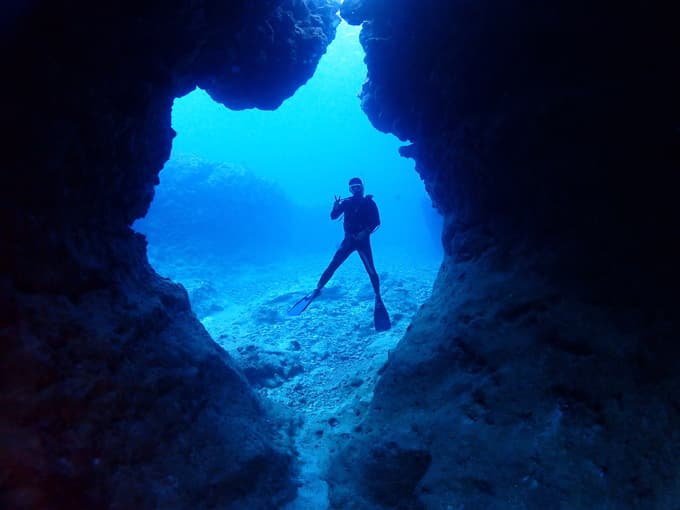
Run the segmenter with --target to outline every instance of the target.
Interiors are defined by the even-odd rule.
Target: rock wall
[[[335,508],[492,508],[675,509],[680,498],[680,378],[677,373],[680,337],[676,312],[680,229],[673,179],[680,163],[680,71],[672,64],[680,46],[669,5],[657,1],[639,7],[612,2],[469,2],[346,0],[341,14],[352,23],[364,23],[361,36],[370,75],[361,95],[363,108],[376,127],[408,141],[401,154],[414,159],[427,188],[446,217],[443,238],[446,254],[434,291],[384,368],[366,421],[329,468],[332,502]]]
[[[329,469],[332,503],[339,508],[676,508],[680,499],[677,299],[678,221],[671,178],[680,166],[680,81],[675,63],[680,45],[670,4],[659,1],[636,6],[612,2],[501,2],[346,0],[342,14],[353,23],[361,23],[370,76],[362,94],[363,107],[376,126],[409,141],[402,154],[413,157],[431,195],[447,218],[443,238],[447,254],[433,294],[384,368],[368,418]],[[182,289],[159,277],[147,266],[144,241],[129,230],[130,222],[144,215],[171,144],[170,105],[198,84],[226,106],[274,108],[311,75],[335,28],[334,7],[323,0],[51,2],[12,2],[0,26],[4,74],[0,85],[5,123],[0,211],[0,333],[2,341],[0,502],[8,508],[276,508],[293,495],[290,454],[246,383],[193,317]]]
[[[22,509],[91,508],[276,508],[295,494],[290,449],[227,354],[214,344],[191,311],[184,289],[156,275],[146,262],[145,241],[128,226],[146,212],[171,143],[170,111],[173,99],[199,86],[231,108],[274,108],[310,77],[337,26],[336,6],[323,0],[202,1],[198,0],[89,2],[74,0],[66,2],[13,2],[1,26],[0,43],[3,56],[3,161],[0,191],[0,335],[3,347],[0,395],[0,507]]]

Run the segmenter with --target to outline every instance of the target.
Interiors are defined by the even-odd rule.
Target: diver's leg
[[[344,239],[340,247],[339,247],[329,265],[322,274],[316,288],[317,291],[323,288],[338,268],[348,257],[355,249],[347,239]]]
[[[376,298],[380,298],[380,287],[378,275],[374,265],[370,241],[367,239],[356,248],[359,254],[371,281],[376,297]]]

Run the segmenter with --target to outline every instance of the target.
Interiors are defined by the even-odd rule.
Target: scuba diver
[[[374,265],[370,241],[370,235],[381,225],[377,207],[371,195],[364,196],[364,188],[361,179],[355,177],[349,180],[349,190],[353,196],[343,199],[336,196],[330,216],[333,221],[344,214],[344,227],[345,237],[328,266],[322,274],[315,289],[309,294],[296,303],[289,311],[288,315],[300,315],[318,295],[337,269],[349,256],[352,252],[357,251],[369,276],[375,295],[374,321],[377,331],[384,331],[391,327],[390,320],[381,297],[379,279],[377,272]]]

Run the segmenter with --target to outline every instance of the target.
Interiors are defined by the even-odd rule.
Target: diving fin
[[[320,293],[320,292],[317,288],[309,294],[305,296],[292,306],[287,312],[288,316],[296,316],[302,313],[309,305]]]
[[[380,298],[376,298],[374,310],[374,326],[377,331],[388,331],[391,327],[391,322],[387,311],[383,302]]]

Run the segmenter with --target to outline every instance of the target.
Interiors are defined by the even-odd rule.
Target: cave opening
[[[148,210],[159,170],[171,155],[171,103],[199,84],[225,105],[274,108],[310,77],[336,28],[335,0],[273,0],[109,2],[68,2],[13,2],[0,26],[7,79],[2,81],[8,158],[3,166],[0,289],[1,379],[0,508],[275,509],[306,508],[608,508],[677,509],[680,498],[680,395],[677,300],[679,228],[674,182],[680,165],[678,33],[670,2],[631,6],[610,2],[398,2],[352,0],[343,4],[344,19],[362,26],[370,77],[362,106],[374,125],[412,142],[407,149],[445,218],[442,240],[446,251],[430,299],[409,319],[419,300],[411,285],[430,291],[417,269],[427,228],[407,230],[416,216],[386,183],[400,173],[396,164],[368,157],[379,143],[349,119],[350,110],[363,119],[351,87],[351,105],[327,133],[333,108],[307,103],[324,123],[314,124],[297,113],[273,131],[258,126],[250,153],[269,157],[265,164],[236,154],[245,142],[204,116],[193,120],[202,144],[217,133],[222,155],[187,156],[185,166],[167,164],[154,205],[175,206],[173,221],[153,226],[153,213],[137,225],[151,243],[128,227]],[[394,328],[387,334],[372,330],[370,283],[353,256],[303,315],[288,319],[285,309],[313,285],[341,237],[342,227],[328,220],[329,201],[359,175],[380,206],[384,226],[374,235],[376,261]],[[337,100],[349,66],[336,65],[332,91],[308,98]],[[281,109],[263,114],[270,121],[309,91],[325,67]],[[283,138],[299,155],[291,160],[273,146]],[[236,122],[250,112],[236,112],[232,120],[236,133],[254,125]],[[177,151],[188,132],[177,124]],[[382,362],[405,324],[409,329]],[[324,486],[325,453],[332,455]],[[166,194],[172,179],[179,194]],[[294,182],[300,167],[311,170]],[[294,200],[290,190],[309,193]]]
[[[381,367],[404,333],[412,317],[429,295],[443,255],[440,237],[442,223],[411,161],[398,155],[399,139],[376,130],[369,122],[357,97],[366,74],[358,27],[342,22],[311,79],[275,111],[250,110],[232,111],[215,102],[200,88],[174,101],[172,123],[177,135],[148,213],[133,226],[148,238],[148,259],[158,273],[185,286],[193,311],[214,340],[234,358],[248,380],[278,416],[291,423],[301,461],[303,486],[294,505],[306,508],[324,508],[327,490],[320,478],[325,456],[361,423]],[[288,317],[286,311],[312,289],[343,239],[342,220],[333,223],[328,217],[335,196],[349,196],[348,179],[359,176],[379,208],[381,223],[371,242],[383,298],[393,323],[390,331],[376,332],[373,322],[374,292],[359,255],[355,253],[338,269],[321,294],[300,317]]]

